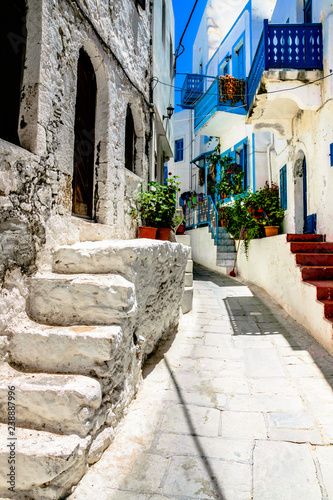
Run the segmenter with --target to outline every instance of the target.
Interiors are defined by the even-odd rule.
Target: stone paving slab
[[[259,288],[246,286],[238,280],[197,267],[194,271],[194,310],[180,319],[179,330],[175,338],[167,340],[147,362],[143,384],[112,444],[98,463],[94,464],[69,499],[128,500],[333,500],[333,360],[312,337]]]

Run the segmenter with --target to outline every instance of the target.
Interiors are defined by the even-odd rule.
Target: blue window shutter
[[[178,162],[183,161],[183,139],[181,139],[175,141],[175,162]]]
[[[331,143],[330,146],[330,165],[332,168],[333,164],[333,143]]]
[[[285,211],[287,208],[287,178],[286,165],[280,169],[280,196],[281,206]]]

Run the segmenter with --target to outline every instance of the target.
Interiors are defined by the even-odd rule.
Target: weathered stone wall
[[[19,135],[21,148],[0,140],[0,232],[1,238],[0,279],[6,271],[18,266],[24,271],[32,271],[36,256],[44,244],[47,230],[48,217],[59,215],[65,219],[63,226],[71,227],[74,130],[78,56],[82,46],[89,56],[96,74],[97,90],[95,144],[91,143],[88,132],[85,148],[94,148],[95,167],[94,180],[94,217],[96,221],[109,226],[108,236],[114,238],[129,238],[134,236],[134,227],[129,214],[133,196],[140,182],[147,180],[150,131],[149,90],[150,68],[150,16],[149,3],[144,11],[132,0],[95,1],[91,0],[27,0],[27,47],[22,89],[19,125]],[[127,104],[131,105],[137,139],[134,173],[125,172],[124,164],[125,124]],[[68,229],[68,241],[72,235]]]
[[[6,417],[8,385],[14,385],[18,396],[16,403],[16,421],[18,430],[16,494],[19,499],[25,495],[40,500],[62,498],[80,480],[88,465],[96,462],[113,439],[116,427],[141,384],[143,362],[156,347],[160,339],[175,331],[178,324],[188,248],[177,243],[143,240],[119,241],[86,242],[58,248],[53,255],[53,273],[42,273],[30,278],[22,289],[28,301],[27,310],[18,311],[5,328],[2,346],[6,353],[3,365],[0,369],[0,422],[5,422]],[[6,476],[8,453],[5,440],[6,431],[0,434],[0,494],[6,494]],[[69,455],[68,463],[59,458],[59,445],[63,456]],[[23,429],[31,429],[29,434]]]

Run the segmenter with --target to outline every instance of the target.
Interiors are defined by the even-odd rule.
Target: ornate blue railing
[[[323,70],[323,64],[322,24],[269,24],[265,19],[263,32],[259,43],[247,81],[247,105],[249,109],[261,79],[264,70],[274,69],[289,70],[287,69],[304,70]]]
[[[192,208],[185,207],[185,223],[186,229],[193,229],[204,225],[209,226],[215,240],[216,244],[218,244],[218,220],[219,218],[218,211],[210,195],[199,204]]]
[[[188,109],[193,108],[194,104],[202,95],[204,91],[204,75],[194,74],[188,74],[185,79],[182,89],[181,94],[181,105],[184,109]]]

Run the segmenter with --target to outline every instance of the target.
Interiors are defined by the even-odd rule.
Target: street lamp
[[[174,107],[170,104],[169,105],[167,108],[167,115],[163,115],[163,120],[166,119],[170,119],[172,116],[174,111]]]

